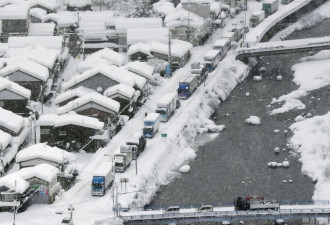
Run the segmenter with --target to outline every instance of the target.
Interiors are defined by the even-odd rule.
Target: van
[[[203,212],[208,212],[213,211],[213,206],[211,205],[202,205],[199,209],[198,207],[198,211]]]
[[[167,208],[166,211],[168,213],[175,213],[180,211],[180,210],[179,206],[171,206]]]

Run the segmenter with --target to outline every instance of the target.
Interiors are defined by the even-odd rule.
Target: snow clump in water
[[[181,167],[179,171],[182,173],[186,173],[190,171],[190,166],[189,165],[185,165]]]
[[[247,124],[256,125],[260,125],[261,123],[261,121],[259,117],[255,116],[251,116],[245,121]]]

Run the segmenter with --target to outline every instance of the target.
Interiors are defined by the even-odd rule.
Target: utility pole
[[[73,213],[74,209],[71,203],[70,206],[69,205],[68,209],[70,212],[70,221],[72,222],[73,217]]]
[[[16,219],[16,214],[17,206],[16,208],[17,200],[16,202],[17,198],[16,200],[17,193],[16,195],[17,186],[17,182],[15,179],[14,183],[15,181],[15,185],[14,200],[14,207],[13,216],[14,222],[13,220],[13,225],[15,225]]]
[[[169,45],[168,43],[169,49],[169,53],[168,57],[169,69],[170,70],[168,75],[171,76],[172,76],[171,61],[172,57],[171,52],[171,30],[169,30],[169,42],[168,40]]]
[[[190,0],[188,2],[188,8],[187,6],[188,12],[188,34],[187,38],[188,36],[187,40],[189,41],[190,37],[190,6],[191,8],[190,2],[191,4]]]

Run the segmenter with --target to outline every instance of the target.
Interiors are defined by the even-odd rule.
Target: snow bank
[[[328,113],[322,116],[316,116],[293,124],[289,127],[293,131],[293,135],[290,140],[290,144],[292,144],[294,148],[295,153],[300,155],[299,161],[302,162],[302,172],[308,175],[314,180],[318,180],[317,185],[316,183],[313,199],[316,200],[326,200],[330,199],[330,194],[329,190],[330,186],[330,152],[329,141],[330,119],[330,111]]]
[[[293,99],[295,99],[303,97],[307,95],[307,92],[304,90],[295,90],[297,91],[292,91],[292,92],[286,95],[284,95],[280,97],[277,99],[273,98],[271,104],[277,103],[290,100]]]
[[[189,165],[185,165],[181,167],[179,171],[182,173],[186,173],[190,171],[190,166]]]
[[[248,124],[255,125],[260,125],[261,123],[261,121],[259,117],[255,116],[251,116],[247,119],[246,120],[247,125]]]
[[[304,109],[306,108],[305,104],[303,104],[300,100],[296,99],[288,99],[283,105],[282,107],[272,110],[270,114],[273,115],[279,114],[280,113],[284,113],[294,109]]]

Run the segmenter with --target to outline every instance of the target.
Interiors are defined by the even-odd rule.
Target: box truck
[[[104,162],[100,164],[100,165],[95,171],[93,174],[92,182],[91,186],[92,186],[91,194],[94,196],[103,196],[108,188],[110,187],[114,180],[114,174],[113,176],[114,171],[113,168],[113,164],[110,162]]]

